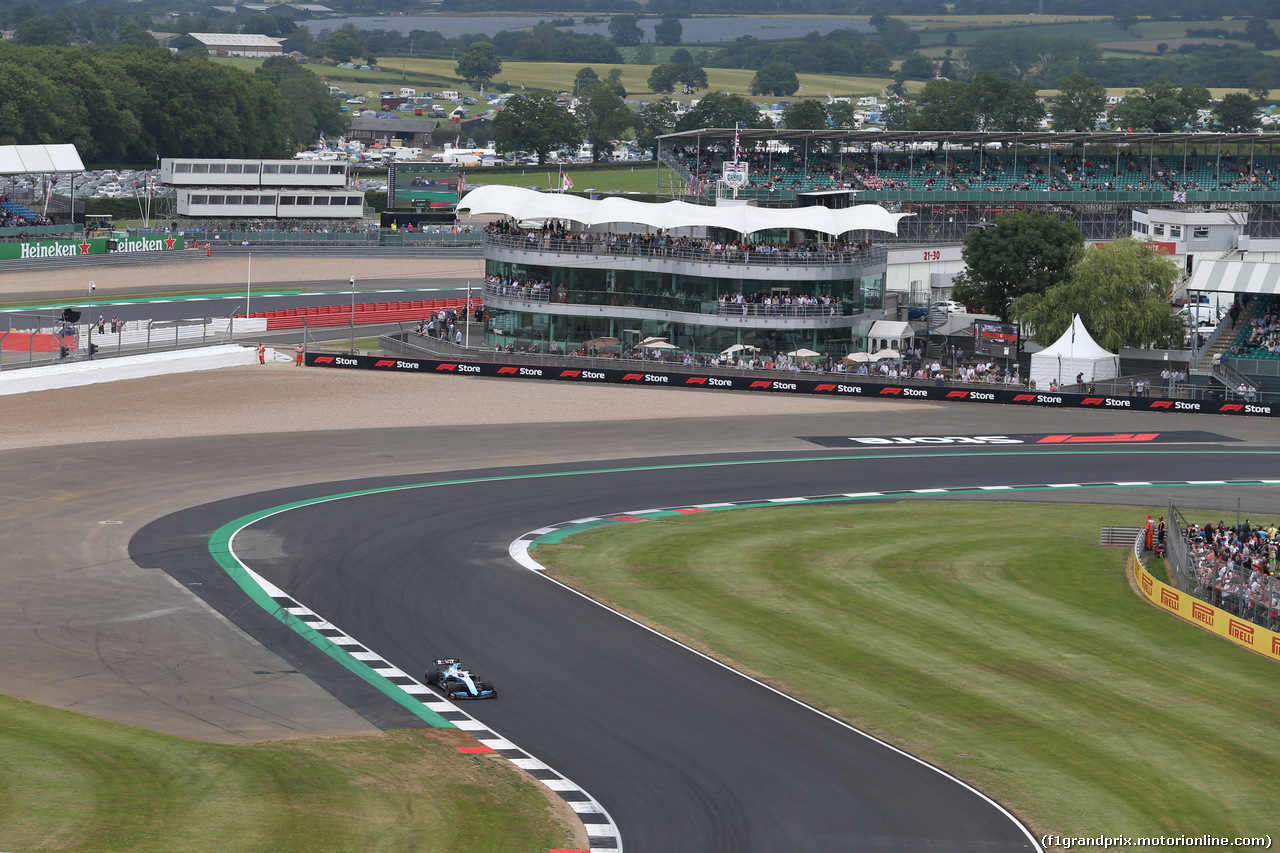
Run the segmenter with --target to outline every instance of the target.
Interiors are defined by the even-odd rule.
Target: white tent
[[[1048,389],[1050,381],[1056,382],[1058,387],[1075,384],[1077,375],[1083,375],[1083,383],[1113,379],[1119,375],[1119,356],[1104,349],[1096,343],[1082,323],[1080,317],[1075,315],[1071,327],[1054,343],[1031,357],[1031,378],[1039,390]]]
[[[885,349],[893,349],[900,352],[912,347],[916,331],[908,322],[885,320],[877,320],[872,325],[868,334],[868,351],[874,352]]]

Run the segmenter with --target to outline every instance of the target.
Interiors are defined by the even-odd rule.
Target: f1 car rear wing
[[[460,664],[460,660],[456,659],[439,659],[435,661],[435,665],[447,665]]]

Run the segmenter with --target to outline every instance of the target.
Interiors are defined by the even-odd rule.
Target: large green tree
[[[486,85],[501,72],[502,63],[491,43],[484,41],[477,41],[472,43],[455,65],[455,74],[475,86]]]
[[[783,127],[788,129],[805,130],[819,130],[828,128],[828,113],[820,101],[810,99],[800,101],[786,107],[783,112]]]
[[[580,95],[580,102],[575,114],[582,128],[583,135],[593,146],[593,159],[600,160],[612,151],[612,142],[634,123],[634,116],[624,101],[608,83],[598,81],[587,85]]]
[[[1054,130],[1060,130],[1085,132],[1094,130],[1106,107],[1106,90],[1093,79],[1079,72],[1074,72],[1061,79],[1059,83],[1059,93],[1055,101],[1052,113]]]
[[[1247,132],[1261,127],[1261,122],[1255,111],[1257,105],[1249,94],[1240,92],[1225,94],[1213,111],[1220,130],[1228,132]]]
[[[674,130],[677,118],[677,104],[670,98],[664,97],[642,107],[636,115],[637,144],[643,149],[655,149],[658,136],[670,133]]]
[[[541,163],[545,163],[551,150],[562,145],[578,146],[584,134],[573,114],[557,103],[554,95],[547,93],[532,93],[510,99],[502,112],[498,113],[493,122],[495,143],[503,152],[529,151],[534,153]]]
[[[1183,330],[1181,322],[1170,308],[1169,296],[1180,274],[1179,266],[1170,258],[1155,251],[1151,245],[1127,237],[1105,245],[1090,247],[1072,270],[1068,279],[1039,293],[1025,293],[1014,300],[1009,316],[1033,328],[1033,340],[1046,346],[1066,332],[1077,313],[1093,338],[1104,348],[1115,351],[1123,347],[1168,346],[1180,343]]]
[[[1039,123],[1045,116],[1044,106],[1040,103],[1035,89],[1030,83],[1011,80],[990,71],[983,71],[978,74],[969,86],[969,97],[974,104],[978,130],[990,131],[1033,131],[1038,129]]]
[[[70,32],[62,20],[54,17],[32,17],[23,21],[16,27],[14,41],[17,45],[32,46],[64,46],[68,44],[70,39]]]
[[[750,83],[750,92],[754,95],[789,96],[796,93],[800,86],[794,67],[787,62],[773,61],[767,63],[755,74]]]
[[[978,129],[977,105],[971,96],[969,85],[961,81],[941,80],[928,81],[917,97],[917,110],[911,120],[911,129],[933,131],[969,131]]]
[[[288,56],[269,57],[255,70],[256,75],[275,84],[288,106],[290,125],[290,146],[301,149],[316,141],[322,133],[335,137],[346,130],[350,122],[338,109],[325,87],[314,74]]]
[[[675,17],[665,17],[655,25],[655,40],[662,45],[674,45],[679,43],[684,29],[679,19]]]
[[[1128,129],[1135,131],[1146,130],[1162,133],[1180,131],[1195,119],[1195,109],[1181,98],[1181,93],[1171,81],[1164,77],[1158,77],[1143,84],[1141,89],[1128,90],[1119,104],[1112,109],[1111,119],[1113,127]]]
[[[639,45],[644,36],[643,30],[639,27],[637,15],[619,15],[613,17],[608,26],[611,40],[618,46],[623,47]]]
[[[953,297],[966,305],[978,307],[1007,321],[1010,317],[1011,303],[1018,297],[1028,294],[1039,294],[1067,280],[1083,252],[1083,236],[1075,227],[1052,216],[1026,211],[1015,211],[997,215],[986,227],[971,229],[965,238],[962,254],[966,267],[955,279]]]
[[[705,89],[708,84],[706,71],[695,63],[668,63],[656,66],[650,74],[647,81],[651,91],[661,94],[670,93],[678,86],[686,86],[695,91]]]
[[[741,95],[718,92],[710,92],[700,99],[698,105],[681,116],[675,125],[675,133],[702,128],[731,128],[740,123],[749,128],[772,128],[772,123],[753,104]]]

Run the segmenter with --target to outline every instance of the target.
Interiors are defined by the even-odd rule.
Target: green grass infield
[[[533,554],[554,577],[976,785],[1018,815],[1038,836],[1171,835],[1259,836],[1280,824],[1271,772],[1280,758],[1280,667],[1160,611],[1138,598],[1125,577],[1126,550],[1097,546],[1101,525],[1139,526],[1150,508],[913,501],[909,502],[722,511],[599,528],[536,547]]]
[[[475,743],[456,729],[397,730],[370,737],[313,739],[242,745],[215,745],[181,739],[0,696],[0,849],[151,853],[207,853],[214,850],[313,853],[317,851],[420,851],[436,853],[543,850],[574,846],[572,831],[553,811],[549,798],[531,781],[494,756],[461,754],[456,747]]]

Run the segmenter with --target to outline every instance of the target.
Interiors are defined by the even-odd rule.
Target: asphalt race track
[[[1047,451],[1028,446],[828,449],[799,436],[901,434],[902,415],[732,419],[696,422],[489,428],[308,435],[295,444],[293,464],[340,477],[280,478],[281,488],[193,506],[146,524],[129,542],[130,557],[142,568],[161,568],[377,726],[412,725],[414,720],[252,606],[207,554],[208,534],[236,517],[282,504],[364,489],[420,483],[434,485],[311,504],[258,521],[237,539],[237,553],[250,567],[405,672],[419,674],[431,658],[455,655],[499,687],[501,699],[464,706],[473,716],[580,785],[609,810],[627,851],[1008,851],[1037,849],[1029,834],[995,803],[936,771],[657,635],[512,562],[508,543],[531,530],[577,518],[666,506],[881,490],[1041,484],[1132,484],[1112,490],[1029,492],[1017,498],[1161,505],[1172,490],[1223,502],[1232,489],[1139,485],[1153,482],[1256,479],[1276,472],[1267,425],[1218,418],[1025,411],[958,404],[939,417],[935,435],[1006,433],[1051,431],[1196,430],[1213,434],[1192,443]],[[1250,506],[1277,505],[1273,486],[1248,495]],[[402,462],[394,476],[380,460],[363,470],[356,462],[380,455]],[[433,456],[466,443],[448,466],[433,464]]]

